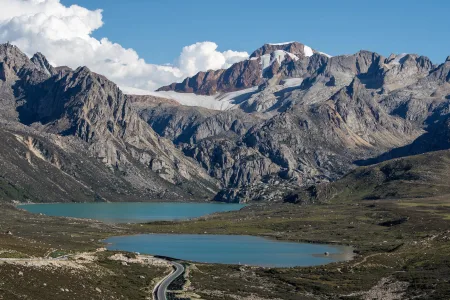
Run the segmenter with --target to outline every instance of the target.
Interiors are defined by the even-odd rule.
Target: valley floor
[[[354,246],[357,255],[353,261],[331,264],[319,267],[278,269],[242,266],[203,264],[186,262],[186,272],[183,280],[176,281],[169,289],[180,291],[174,293],[180,299],[400,299],[450,299],[450,199],[446,196],[438,198],[427,198],[406,200],[358,201],[302,206],[289,204],[279,205],[251,205],[238,212],[221,214],[184,222],[158,222],[136,225],[109,225],[98,222],[33,215],[6,205],[1,206],[0,214],[0,258],[60,257],[69,254],[68,260],[44,260],[39,263],[0,261],[0,299],[151,299],[151,291],[155,283],[170,272],[170,267],[163,261],[150,257],[99,250],[103,245],[98,241],[108,236],[141,233],[193,233],[258,235],[283,240],[346,244]]]
[[[193,289],[205,299],[236,299],[235,295],[242,297],[237,299],[437,299],[450,299],[450,197],[405,200],[359,201],[348,203],[301,206],[295,205],[248,207],[236,213],[229,213],[190,222],[147,224],[145,230],[152,232],[170,232],[224,234],[244,234],[257,235],[286,240],[312,242],[345,244],[354,246],[357,255],[353,261],[307,268],[270,269],[236,266],[196,265],[190,274]]]

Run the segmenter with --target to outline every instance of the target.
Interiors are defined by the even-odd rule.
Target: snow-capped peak
[[[275,43],[268,43],[268,45],[270,45],[277,46],[290,44],[295,43],[294,41],[290,41],[290,42]]]

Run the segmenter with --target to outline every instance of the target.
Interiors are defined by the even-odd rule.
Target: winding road
[[[174,266],[174,271],[170,274],[167,276],[157,284],[154,290],[154,299],[157,300],[167,300],[167,289],[171,283],[175,281],[177,278],[183,274],[185,270],[184,266],[176,262],[171,261],[173,262],[169,262]]]
[[[184,273],[185,269],[183,265],[179,263],[171,261],[167,261],[174,267],[174,270],[156,285],[153,291],[153,295],[155,300],[167,300],[167,290],[170,284],[172,283],[180,276]],[[16,261],[35,262],[50,262],[55,261],[68,260],[69,255],[66,255],[51,259],[47,258],[0,258],[0,262],[12,262]]]

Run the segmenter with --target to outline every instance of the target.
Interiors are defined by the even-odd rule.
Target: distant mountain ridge
[[[83,67],[73,70],[66,67],[53,67],[39,52],[30,59],[13,45],[0,45],[0,133],[10,142],[0,147],[0,163],[3,167],[0,176],[0,197],[11,200],[28,201],[56,201],[63,198],[67,201],[108,201],[158,199],[186,200],[211,199],[228,202],[261,201],[281,201],[285,194],[304,186],[338,180],[358,165],[375,163],[387,159],[449,148],[450,80],[450,60],[436,66],[426,57],[413,54],[392,55],[387,58],[371,51],[361,51],[352,55],[328,56],[300,43],[265,44],[253,53],[248,60],[236,64],[225,70],[201,72],[181,83],[173,84],[147,96],[127,95],[105,77]],[[83,189],[81,193],[72,191],[71,180]],[[202,107],[201,101],[209,101],[208,108]],[[183,101],[191,106],[180,105]]]

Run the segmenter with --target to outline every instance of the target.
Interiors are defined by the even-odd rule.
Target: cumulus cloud
[[[179,67],[182,72],[191,76],[195,74],[200,70],[227,68],[234,63],[244,60],[248,58],[248,52],[238,52],[229,50],[222,53],[217,51],[218,45],[212,42],[201,42],[183,48],[182,52],[179,59]]]
[[[174,65],[159,65],[148,63],[140,57],[135,50],[126,48],[105,38],[99,40],[91,36],[92,32],[103,26],[102,15],[102,10],[91,10],[75,5],[68,7],[61,4],[59,0],[0,0],[0,42],[9,41],[17,46],[30,56],[37,52],[42,52],[53,65],[70,67],[87,66],[93,71],[105,75],[122,87],[129,87],[151,91],[161,86],[182,80],[199,72],[214,69],[226,68],[237,62],[247,59],[248,53],[229,50],[224,52],[217,51],[218,45],[212,42],[202,42],[184,47]]]

